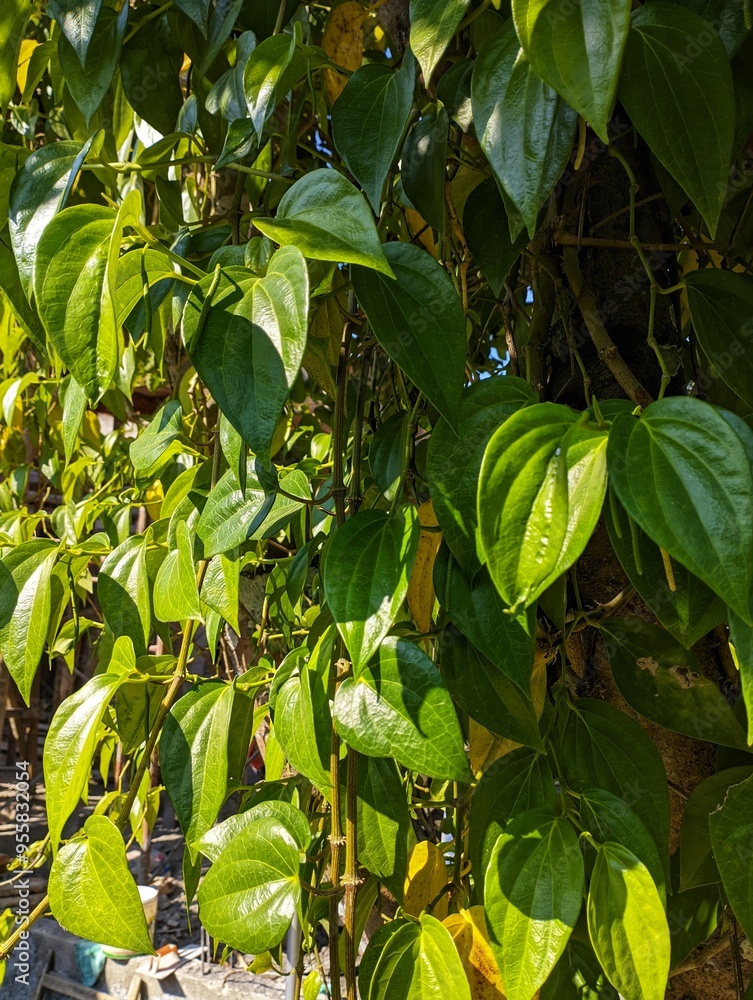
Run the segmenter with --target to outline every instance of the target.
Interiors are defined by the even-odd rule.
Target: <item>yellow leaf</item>
[[[443,922],[454,941],[471,988],[471,1000],[505,1000],[505,995],[499,971],[491,949],[482,906],[475,906],[447,917]]]
[[[415,209],[407,207],[403,210],[410,237],[412,241],[418,240],[421,245],[431,254],[436,258],[438,255],[438,245],[434,237],[434,232],[432,228]]]
[[[407,592],[407,601],[408,607],[419,631],[428,633],[432,624],[432,612],[436,595],[433,583],[434,564],[442,536],[440,532],[421,530],[416,557]],[[434,512],[433,503],[429,500],[418,508],[418,517],[421,527],[437,527],[438,523]]]
[[[404,895],[404,909],[406,913],[418,917],[439,894],[444,886],[448,885],[447,872],[443,854],[436,845],[428,841],[416,843],[409,855]],[[448,915],[449,892],[434,905],[432,914],[441,921]]]
[[[334,8],[328,17],[323,36],[322,47],[327,56],[337,65],[353,72],[361,66],[363,47],[363,22],[366,16],[364,9],[357,2],[345,2]],[[327,69],[324,74],[325,87],[330,103],[333,104],[341,94],[347,82],[346,77],[332,70]]]
[[[30,59],[34,51],[40,43],[32,39],[24,39],[21,44],[16,78],[19,89],[22,95],[26,86]]]
[[[146,490],[144,494],[144,504],[151,519],[156,520],[159,518],[164,494],[161,482],[157,481]]]

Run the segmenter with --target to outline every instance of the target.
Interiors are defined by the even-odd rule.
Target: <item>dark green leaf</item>
[[[327,602],[350,653],[356,674],[363,670],[393,625],[406,595],[418,544],[419,528],[417,516],[413,508],[408,507],[392,516],[375,509],[362,511],[347,521],[333,535],[326,548],[323,572],[324,590]]]
[[[566,167],[572,149],[577,115],[556,92],[538,77],[520,48],[513,24],[509,20],[504,28],[487,42],[476,61],[472,81],[472,103],[475,129],[495,176],[520,214],[531,236],[535,233],[538,212]],[[511,237],[516,238],[521,227],[511,221]]]
[[[110,86],[120,55],[130,7],[125,3],[119,12],[106,6],[100,10],[91,40],[91,44],[82,63],[73,46],[64,34],[60,36],[58,47],[60,63],[68,88],[88,127]]]
[[[154,19],[150,19],[147,30],[131,30],[129,39],[124,43],[120,64],[121,78],[126,98],[135,112],[162,135],[174,132],[179,113],[183,106],[183,95],[180,84],[179,75],[184,55],[170,29],[166,13]],[[138,8],[137,14],[143,19],[156,13],[157,7],[147,4]]]
[[[359,752],[375,757],[393,757],[406,767],[434,777],[463,781],[468,779],[469,773],[460,729],[449,694],[434,664],[417,646],[406,640],[389,637],[381,643],[378,665],[364,668],[357,679],[352,677],[342,682],[335,697],[333,713],[336,727],[345,741]]]
[[[680,851],[675,851],[671,860],[672,892],[667,901],[667,921],[670,929],[671,941],[671,968],[675,968],[682,963],[696,947],[711,936],[718,925],[722,910],[720,886],[714,885],[680,891]],[[705,836],[709,836],[707,822]]]
[[[193,289],[184,312],[184,333],[188,350],[199,374],[211,392],[223,413],[263,463],[268,464],[271,446],[278,419],[300,369],[307,338],[308,276],[303,255],[294,247],[284,247],[273,256],[265,277],[248,281],[237,281],[225,271],[217,283],[217,274],[209,276]]]
[[[410,0],[410,44],[423,73],[425,86],[428,88],[433,72],[456,32],[463,16],[469,5],[470,0],[444,0],[438,3],[434,0]]]
[[[211,5],[211,0],[175,0],[175,5],[182,11],[198,26],[202,33],[206,36],[208,16]]]
[[[448,274],[428,252],[412,244],[393,242],[385,246],[384,251],[396,280],[363,268],[352,268],[352,278],[356,295],[368,318],[375,336],[384,349],[449,422],[454,424],[462,393],[466,352],[465,320],[462,303]]]
[[[689,309],[698,340],[716,372],[748,405],[753,405],[753,361],[749,342],[753,334],[753,279],[746,275],[719,269],[700,269],[689,273],[685,278]]]
[[[695,398],[671,397],[649,405],[639,421],[627,415],[618,417],[611,427],[608,457],[611,481],[624,508],[652,540],[703,580],[745,620],[749,621],[748,597],[753,576],[753,508],[749,500],[753,494],[753,477],[745,445],[721,411]],[[640,477],[632,472],[641,469]]]
[[[508,1000],[530,1000],[547,978],[562,954],[581,910],[584,881],[583,860],[576,832],[566,819],[553,817],[545,812],[531,811],[511,820],[497,839],[485,876],[484,885],[485,913],[493,952],[498,964]]]
[[[501,297],[505,282],[511,269],[527,242],[526,232],[521,232],[515,241],[511,240],[509,223],[504,203],[498,189],[496,180],[492,177],[476,187],[466,200],[463,217],[465,237],[476,264],[488,282],[495,297]]]
[[[58,23],[64,35],[74,50],[79,60],[83,64],[86,57],[88,48],[93,36],[102,4],[102,0],[49,0],[47,7],[49,13]]]
[[[753,869],[751,865],[751,846],[753,831],[753,775],[730,788],[719,809],[710,815],[709,822],[713,850],[727,898],[746,935],[750,937],[753,932]]]
[[[243,85],[247,104],[248,116],[253,124],[257,137],[261,140],[264,125],[274,112],[277,105],[283,98],[294,82],[298,71],[296,66],[291,70],[291,65],[296,55],[296,35],[279,34],[264,40],[256,47],[247,60],[243,74]]]
[[[684,890],[715,884],[721,880],[712,845],[712,836],[709,826],[709,817],[721,807],[730,788],[753,776],[753,769],[750,765],[725,769],[705,779],[694,788],[686,804],[682,819],[680,842],[680,888]]]
[[[394,500],[400,484],[408,449],[409,416],[404,410],[391,415],[379,428],[370,441],[368,454],[370,471],[379,489],[390,503]]]
[[[456,433],[445,419],[438,420],[431,436],[427,459],[427,471],[436,515],[443,532],[443,536],[454,556],[467,572],[476,572],[484,557],[477,539],[477,488],[483,455],[491,435],[509,416],[535,398],[524,380],[508,376],[480,380],[462,391],[458,412]]]
[[[444,233],[446,161],[449,119],[444,107],[439,102],[436,114],[425,115],[415,126],[406,139],[401,159],[401,177],[405,193],[422,217],[440,233]]]
[[[334,170],[321,169],[305,174],[285,194],[279,204],[275,218],[254,218],[254,226],[280,245],[295,245],[308,257],[321,260],[361,264],[392,277],[392,271],[380,243],[372,214],[362,194],[341,174]]]
[[[598,0],[583,0],[579,4],[566,0],[513,0],[512,11],[518,36],[534,71],[584,117],[603,141],[608,142],[607,126],[614,107],[623,54],[630,26],[631,0],[615,0],[606,4]]]
[[[275,494],[261,484],[255,474],[256,468],[255,460],[251,457],[248,461],[247,479],[245,492],[239,488],[236,472],[232,469],[227,470],[211,492],[203,509],[196,528],[197,536],[203,544],[204,557],[208,558],[221,553],[226,553],[236,548],[257,531],[271,510],[275,501]]]
[[[333,140],[346,165],[364,191],[375,212],[379,212],[384,184],[399,147],[411,110],[415,80],[415,62],[408,51],[399,70],[395,71],[383,64],[368,63],[357,70],[350,78],[342,93],[335,103],[331,115]]]
[[[99,944],[152,954],[154,950],[148,931],[142,902],[134,879],[129,870],[123,837],[111,819],[103,815],[92,815],[87,818],[84,827],[84,838],[74,840],[61,849],[54,861],[50,872],[49,885],[50,908],[57,921],[69,932]]]
[[[571,938],[563,955],[549,978],[540,991],[540,1000],[615,1000],[616,993],[609,983],[590,946]]]
[[[611,983],[626,997],[640,997],[644,1000],[664,1000],[670,964],[670,935],[661,898],[645,865],[628,848],[616,843],[607,843],[600,846],[590,883],[587,910],[589,931],[594,950]]]
[[[734,89],[726,51],[720,39],[712,34],[702,17],[669,3],[648,3],[633,13],[618,94],[633,123],[652,151],[696,205],[714,236],[726,193],[731,158],[735,119]],[[696,41],[701,35],[706,39],[702,46]]]
[[[399,769],[393,760],[363,756],[358,758],[358,807],[357,826],[359,863],[378,878],[398,900],[402,899],[406,872],[410,823],[406,792]]]

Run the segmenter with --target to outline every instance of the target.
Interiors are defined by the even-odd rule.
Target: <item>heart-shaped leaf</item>
[[[461,20],[469,5],[470,0],[447,0],[438,4],[432,0],[410,0],[410,40],[411,48],[421,67],[423,73],[425,86],[428,88],[433,72],[457,30]]]

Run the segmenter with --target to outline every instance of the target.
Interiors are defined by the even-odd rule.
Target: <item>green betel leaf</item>
[[[328,797],[332,787],[330,761],[332,722],[328,692],[329,665],[334,634],[322,640],[318,652],[312,654],[308,663],[304,659],[306,650],[302,649],[292,651],[299,665],[281,687],[274,703],[275,734],[279,743],[293,767],[306,777]]]
[[[205,558],[232,551],[258,530],[275,504],[275,494],[261,484],[255,474],[256,468],[254,459],[248,459],[246,487],[243,491],[239,485],[236,472],[232,469],[228,469],[211,492],[203,509],[196,528],[198,538],[202,542]]]
[[[44,746],[44,772],[48,825],[53,853],[57,851],[63,827],[87,789],[92,762],[98,739],[98,730],[107,706],[128,675],[120,672],[96,675],[63,701],[53,717]]]
[[[668,872],[669,816],[669,794],[664,766],[653,742],[639,724],[611,705],[589,699],[580,699],[567,717],[561,737],[561,761],[567,785],[579,794],[590,789],[600,789],[610,792],[622,800],[638,815],[653,837],[663,863]]]
[[[540,1000],[615,1000],[615,992],[609,983],[590,945],[571,938],[563,955],[549,978],[542,988],[539,995]]]
[[[440,662],[442,675],[453,698],[470,717],[495,734],[536,749],[543,749],[538,723],[530,691],[530,672],[528,688],[521,687],[505,672],[479,652],[463,635],[453,629],[443,632]]]
[[[533,607],[516,616],[506,613],[507,609],[493,585],[485,568],[479,569],[470,584],[468,577],[449,554],[444,545],[436,556],[434,572],[434,587],[445,610],[453,622],[482,655],[497,667],[529,698],[532,668],[534,664],[536,616]]]
[[[154,18],[158,8],[151,4],[145,4],[133,12],[132,23],[139,24],[141,19],[149,17],[148,27],[144,30],[131,30],[124,44],[119,65],[123,89],[126,99],[135,112],[164,137],[175,130],[176,122],[183,106],[183,97],[179,77],[184,54],[171,31],[166,13]]]
[[[364,955],[366,982],[361,982],[360,993],[364,1000],[417,1000],[430,997],[451,996],[460,1000],[471,1000],[470,987],[459,955],[449,931],[439,920],[427,913],[423,913],[418,923],[399,919],[380,929],[383,933],[373,936]]]
[[[187,347],[196,368],[223,413],[262,462],[268,463],[277,421],[300,369],[307,339],[308,275],[303,255],[296,247],[284,247],[273,256],[265,277],[247,282],[237,282],[225,272],[217,286],[217,275],[209,276],[193,289],[186,305],[184,327]]]
[[[612,617],[605,620],[601,626],[615,682],[625,700],[643,716],[669,729],[699,739],[745,750],[748,746],[745,732],[723,694],[713,682],[701,674],[695,655],[681,646],[663,629],[635,618]]]
[[[79,55],[65,35],[61,35],[58,44],[58,55],[67,86],[75,103],[83,115],[87,129],[110,86],[120,56],[130,8],[125,4],[119,12],[105,5],[99,12],[92,37],[92,44],[83,60],[79,61]]]
[[[749,343],[753,337],[753,279],[746,275],[719,269],[702,269],[688,273],[685,278],[688,305],[698,341],[718,374],[746,403],[753,406],[753,360]]]
[[[296,35],[278,34],[262,41],[249,56],[243,74],[243,82],[249,116],[259,139],[261,139],[264,126],[273,113],[278,103],[282,100],[294,81],[290,79],[290,69],[296,53]]]
[[[363,756],[359,756],[358,763],[357,835],[359,863],[378,878],[398,900],[402,900],[407,864],[410,817],[406,792],[399,769],[394,760]]]
[[[19,545],[5,556],[0,564],[0,653],[26,704],[30,703],[31,689],[39,662],[45,647],[51,608],[51,575],[58,556],[58,544],[52,540],[34,539]]]
[[[630,581],[661,623],[686,649],[690,649],[699,639],[724,620],[726,613],[725,603],[709,587],[677,561],[672,561],[672,581],[674,588],[670,588],[666,566],[659,547],[635,523],[631,524],[627,515],[612,492],[608,501],[604,506],[603,515],[612,546]]]
[[[445,178],[449,120],[446,110],[439,101],[436,114],[423,116],[409,134],[405,142],[401,159],[401,177],[405,193],[424,219],[441,234],[444,230],[445,208]]]
[[[663,905],[666,905],[667,888],[664,864],[653,839],[645,825],[635,812],[620,798],[602,789],[591,789],[581,793],[580,804],[582,821],[585,828],[600,845],[609,842],[617,843],[630,850],[647,868],[659,892]]]
[[[464,14],[469,5],[470,0],[410,0],[410,45],[424,75],[424,83],[427,89],[435,69],[456,32]]]
[[[84,144],[68,141],[45,145],[32,153],[15,176],[9,193],[9,229],[21,284],[27,296],[30,296],[37,254],[41,237],[48,224],[64,206],[79,170],[95,140],[96,134]]]
[[[523,380],[511,376],[487,378],[473,384],[461,393],[456,432],[448,421],[440,419],[434,427],[430,440],[427,458],[427,472],[435,512],[445,540],[453,554],[464,570],[473,573],[478,570],[484,557],[477,536],[477,501],[478,479],[484,452],[492,434],[508,417],[536,398]]]
[[[369,443],[368,456],[370,471],[378,487],[387,500],[392,503],[398,491],[402,478],[408,446],[408,436],[410,424],[409,414],[403,410],[391,415],[378,429]]]
[[[622,995],[650,1000],[664,1000],[670,964],[670,935],[661,898],[646,866],[624,845],[609,842],[600,846],[590,883],[587,907],[589,933],[596,954],[610,981]]]
[[[199,28],[205,37],[207,33],[207,23],[212,0],[175,0],[176,7],[185,13]]]
[[[471,798],[470,817],[469,851],[478,892],[483,889],[483,876],[498,837],[510,820],[530,810],[546,811],[554,815],[557,797],[551,768],[545,756],[527,747],[519,747],[494,762],[484,773]]]
[[[246,826],[220,855],[204,878],[198,892],[200,920],[211,936],[245,952],[257,954],[277,945],[285,935],[301,898],[301,888],[299,880],[299,844],[285,825],[273,816],[264,816]]]
[[[510,821],[497,839],[484,878],[485,912],[492,949],[498,965],[508,1000],[531,1000],[547,978],[562,954],[581,910],[584,881],[584,865],[577,835],[568,821],[539,811],[530,811]]]
[[[64,35],[73,48],[79,60],[83,64],[95,29],[99,12],[102,6],[102,0],[49,0],[48,7],[48,12],[58,23]]]
[[[385,65],[371,63],[361,67],[352,75],[333,108],[331,117],[333,141],[344,162],[364,191],[375,212],[379,212],[384,184],[404,133],[412,105],[415,82],[415,62],[409,51],[404,58],[400,69],[395,71]]]
[[[629,31],[631,0],[618,0],[606,4],[596,0],[515,0],[511,9],[520,42],[534,71],[588,121],[602,141],[608,142],[607,126],[614,107],[623,54]]]
[[[307,851],[311,841],[311,832],[308,819],[301,810],[284,800],[266,800],[241,813],[234,814],[210,830],[197,842],[197,846],[202,853],[213,862],[217,861],[221,855],[237,838],[246,827],[264,817],[272,817],[279,821],[293,837],[301,851]]]
[[[240,562],[237,550],[230,553],[212,557],[208,563],[201,589],[201,601],[218,614],[231,626],[236,635],[240,635],[240,627],[238,618],[240,571]]]
[[[129,870],[123,836],[111,819],[103,815],[88,816],[84,826],[84,838],[74,840],[61,849],[52,865],[49,881],[50,908],[57,921],[70,932],[95,943],[151,954],[154,950],[148,931],[143,907],[137,886]]]
[[[171,400],[158,410],[145,430],[130,446],[129,451],[131,461],[137,474],[147,475],[149,471],[159,460],[172,443],[179,438],[182,432],[182,408],[179,400]]]
[[[735,657],[739,672],[740,686],[746,711],[747,721],[748,744],[753,743],[753,627],[742,621],[730,608],[728,612],[729,640],[731,645],[734,649]]]
[[[710,815],[709,824],[714,857],[720,873],[724,890],[735,915],[747,937],[753,933],[753,870],[751,866],[751,839],[753,835],[753,775],[730,788],[719,809]]]
[[[149,301],[155,305],[162,301],[162,291],[166,295],[174,283],[175,275],[169,258],[156,250],[142,249],[124,253],[117,262],[116,279],[116,311],[118,324],[132,326],[136,315],[145,326],[146,317],[144,313],[144,285],[152,289]]]
[[[108,555],[102,565],[98,578],[98,595],[105,621],[115,636],[129,636],[133,641],[137,656],[146,654],[151,630],[151,599],[147,565],[146,536],[135,535],[128,538]]]
[[[467,198],[463,214],[463,224],[466,241],[477,265],[488,282],[495,297],[501,298],[505,282],[513,265],[528,241],[525,231],[521,232],[515,240],[510,239],[510,227],[506,208],[494,177],[490,177],[475,188]]]
[[[196,853],[196,843],[213,825],[227,795],[228,775],[228,740],[235,691],[231,684],[209,682],[195,687],[177,701],[166,719],[161,738],[160,760],[163,781],[193,857]]]
[[[5,298],[16,320],[29,338],[41,357],[46,355],[46,340],[44,330],[38,316],[36,309],[31,306],[23,289],[16,262],[12,250],[0,238],[0,280]]]
[[[714,855],[709,819],[722,805],[730,788],[743,782],[753,775],[753,766],[740,766],[722,770],[705,779],[693,789],[683,811],[680,839],[680,889],[684,891],[721,882],[721,878]]]
[[[649,537],[707,584],[746,621],[751,621],[748,600],[753,574],[753,474],[744,443],[719,409],[693,398],[673,397],[650,404],[639,421],[628,415],[618,417],[611,427],[608,457],[611,481],[622,505]]]
[[[472,81],[472,104],[475,130],[495,176],[520,214],[531,236],[535,233],[538,212],[566,167],[573,145],[577,114],[558,94],[535,73],[519,44],[512,20],[484,45],[475,63]],[[511,238],[517,237],[521,226],[511,226]]]
[[[384,252],[395,276],[395,280],[363,268],[352,268],[352,279],[358,301],[366,313],[376,338],[384,349],[449,422],[454,423],[462,392],[466,353],[465,320],[462,303],[447,272],[428,252],[412,244],[393,242],[384,246]]]
[[[364,197],[342,174],[330,169],[321,169],[305,174],[286,192],[279,204],[275,218],[254,218],[254,225],[263,233],[281,245],[293,245],[299,248],[305,256],[315,259],[360,264],[392,277],[392,272],[381,245],[371,211]]]
[[[0,46],[0,113],[4,114],[15,93],[18,62],[21,45],[25,34],[25,28],[34,8],[28,0],[6,0],[0,11],[0,38],[3,42]]]
[[[723,44],[700,16],[675,4],[661,2],[647,4],[634,12],[626,48],[618,95],[633,123],[652,151],[699,209],[713,237],[724,202],[732,153],[735,122],[734,88],[728,58]],[[706,39],[703,47],[696,42],[699,35]]]
[[[372,757],[393,757],[404,766],[430,776],[452,780],[468,780],[469,772],[460,729],[450,696],[434,664],[417,646],[407,640],[388,637],[380,646],[378,663],[363,669],[357,678],[351,677],[342,682],[335,697],[333,713],[336,728],[345,741],[358,751]]]
[[[186,521],[181,520],[177,522],[175,531],[177,547],[170,550],[158,570],[154,585],[154,615],[160,622],[183,622],[188,619],[201,620],[202,616],[193,557],[193,536]]]
[[[606,433],[579,423],[573,411],[557,404],[544,403],[529,406],[510,417],[492,436],[484,453],[478,487],[478,533],[492,579],[503,599],[513,607],[528,606],[579,558],[598,521],[606,488]]]
[[[419,532],[418,519],[414,508],[405,508],[392,516],[375,509],[361,511],[347,521],[334,533],[325,550],[323,577],[326,600],[350,653],[356,674],[363,670],[393,625],[406,595],[418,544]]]

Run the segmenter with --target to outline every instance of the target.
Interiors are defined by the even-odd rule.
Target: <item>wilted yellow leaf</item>
[[[323,36],[322,47],[327,56],[335,63],[347,70],[354,71],[361,67],[363,46],[363,22],[367,14],[357,2],[345,2],[334,8],[328,17]],[[347,78],[329,69],[324,72],[325,87],[330,103],[334,103],[340,95],[347,82]]]
[[[440,532],[421,530],[416,557],[407,592],[407,605],[420,632],[429,632],[432,622],[432,614],[435,598],[433,579],[434,564],[442,536]],[[437,527],[438,523],[434,512],[433,503],[429,500],[418,508],[418,517],[421,527]]]
[[[412,241],[418,240],[419,242],[430,254],[436,258],[438,254],[438,245],[434,237],[434,232],[432,228],[415,209],[407,207],[404,210],[404,214],[409,233]]]
[[[474,906],[467,910],[463,910],[444,919],[443,923],[452,937],[457,949],[471,988],[471,1000],[505,1000],[505,995],[499,971],[491,949],[482,906]]]
[[[16,77],[19,90],[23,94],[26,86],[29,64],[32,55],[34,51],[40,43],[32,39],[24,39],[21,43]]]
[[[152,520],[157,520],[160,515],[161,507],[164,496],[163,488],[161,482],[157,481],[146,490],[144,496],[144,500],[147,511]]]
[[[404,895],[404,911],[417,918],[438,895],[444,886],[448,885],[447,872],[443,854],[436,845],[428,841],[416,843],[409,855]],[[432,915],[441,921],[448,915],[449,892],[434,905]]]

